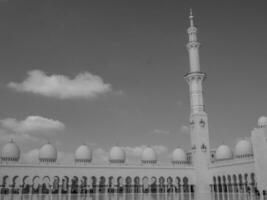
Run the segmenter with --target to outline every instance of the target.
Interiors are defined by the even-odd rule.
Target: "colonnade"
[[[142,177],[137,176],[133,177],[129,176],[125,177],[119,176],[120,177],[108,176],[109,177],[101,176],[93,176],[89,177],[85,176],[80,177],[76,176],[71,177],[67,176],[60,177],[56,176],[51,177],[49,176],[42,176],[44,177],[36,176],[32,177],[26,176],[22,177],[16,176],[13,177],[5,176],[2,179],[1,190],[1,194],[125,194],[133,193],[138,194],[138,193],[147,194],[155,194],[159,193],[166,194],[190,194],[191,197],[194,193],[194,185],[191,184],[188,177],[164,177],[162,176],[158,177],[154,176],[150,177],[146,176]]]
[[[258,190],[255,178],[255,174],[253,173],[249,174],[245,173],[246,174],[236,174],[228,175],[214,176],[213,179],[213,184],[210,185],[211,192],[212,194],[213,200],[253,200],[262,199],[267,200],[266,190],[260,191]]]

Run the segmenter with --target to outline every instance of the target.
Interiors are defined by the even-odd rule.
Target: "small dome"
[[[267,127],[267,117],[265,116],[261,116],[258,120],[258,125],[260,128],[265,127]]]
[[[172,154],[172,163],[176,164],[174,163],[181,164],[187,162],[187,158],[186,154],[183,149],[178,147],[178,148],[175,149]]]
[[[109,155],[109,161],[112,163],[124,163],[125,161],[125,156],[126,158],[125,152],[121,147],[117,146],[113,146],[110,150]]]
[[[243,139],[244,140],[241,140],[236,144],[235,149],[235,156],[238,157],[245,157],[253,155],[253,151],[251,142],[247,140]]]
[[[142,163],[156,163],[157,161],[157,156],[155,151],[150,147],[145,147],[147,148],[144,148],[142,153],[141,158]]]
[[[215,155],[216,160],[218,160],[231,159],[233,155],[231,149],[226,145],[220,145],[217,149]]]
[[[57,159],[57,150],[54,146],[49,143],[48,143],[46,144],[45,144],[40,148],[39,153],[39,160],[42,162],[55,162]]]
[[[20,150],[16,143],[12,140],[6,144],[2,149],[1,155],[1,159],[5,161],[18,161],[20,157]]]
[[[92,159],[92,152],[88,146],[84,144],[84,145],[79,146],[76,150],[75,153],[75,161],[82,162],[90,162]]]

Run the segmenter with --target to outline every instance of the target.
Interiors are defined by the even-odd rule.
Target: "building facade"
[[[189,119],[191,142],[191,150],[187,152],[180,148],[174,150],[169,164],[158,164],[156,152],[150,147],[146,147],[143,151],[140,160],[140,164],[130,164],[126,162],[126,153],[119,145],[111,148],[109,156],[109,163],[98,164],[94,163],[92,150],[86,145],[79,146],[74,154],[73,163],[68,164],[61,164],[57,162],[57,150],[52,144],[48,143],[42,146],[39,151],[39,164],[27,164],[20,162],[20,150],[17,144],[12,140],[2,147],[0,169],[1,169],[0,178],[1,194],[64,194],[127,193],[163,193],[180,194],[183,198],[196,199],[240,199],[244,197],[266,198],[267,182],[267,117],[260,117],[258,121],[258,127],[253,130],[250,137],[239,141],[233,150],[226,145],[222,145],[214,150],[210,148],[208,121],[203,95],[203,83],[207,75],[201,71],[199,59],[199,43],[197,37],[198,30],[194,24],[192,12],[189,17],[190,25],[187,31],[189,38],[187,48],[189,56],[190,70],[184,77],[189,86],[190,100],[190,115]]]

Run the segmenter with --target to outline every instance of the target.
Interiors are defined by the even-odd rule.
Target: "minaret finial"
[[[190,26],[193,27],[194,25],[194,21],[193,20],[194,16],[193,15],[192,8],[190,8],[190,16],[189,14]]]

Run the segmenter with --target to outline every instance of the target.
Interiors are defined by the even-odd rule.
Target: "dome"
[[[39,160],[43,162],[55,162],[57,159],[57,150],[54,146],[49,143],[48,143],[46,144],[45,144],[40,148],[39,153]]]
[[[241,140],[236,144],[235,149],[235,156],[238,157],[244,157],[253,155],[253,151],[251,142],[247,140],[243,139],[245,140]]]
[[[2,149],[1,155],[1,159],[7,161],[18,161],[20,157],[20,150],[16,143],[12,140],[6,144]]]
[[[82,162],[90,162],[92,159],[92,152],[88,146],[84,144],[84,145],[79,146],[76,150],[75,153],[75,161]]]
[[[187,162],[187,158],[186,154],[183,149],[178,147],[178,148],[175,149],[172,154],[172,163],[178,163],[176,164],[182,163],[180,164]]]
[[[113,146],[110,150],[109,155],[109,161],[112,163],[124,163],[125,161],[125,156],[126,158],[125,152],[121,147],[117,146]]]
[[[226,145],[220,145],[217,149],[215,155],[216,160],[218,160],[231,159],[233,156],[231,149]]]
[[[258,120],[258,125],[260,128],[265,127],[267,127],[267,117],[265,116],[261,116]]]
[[[145,147],[147,148],[144,148],[142,153],[141,158],[142,163],[156,163],[157,161],[157,156],[155,151],[150,147]]]

